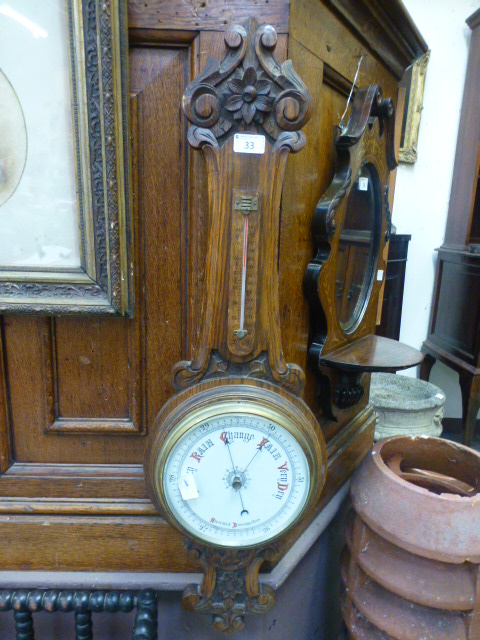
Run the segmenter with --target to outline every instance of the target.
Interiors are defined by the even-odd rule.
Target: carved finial
[[[236,24],[225,33],[225,41],[228,51],[221,63],[209,58],[203,71],[186,89],[183,100],[185,114],[195,127],[210,129],[221,147],[226,139],[238,131],[262,132],[272,140],[277,140],[283,131],[296,131],[304,125],[310,114],[310,95],[306,87],[294,70],[291,62],[287,61],[280,65],[273,55],[277,42],[276,30],[270,25],[257,26],[253,20],[245,27]]]

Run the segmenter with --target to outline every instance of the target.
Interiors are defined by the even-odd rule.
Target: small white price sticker
[[[367,191],[368,189],[368,177],[359,177],[359,182],[358,189],[361,191]]]
[[[189,500],[198,498],[199,494],[197,489],[193,475],[189,474],[187,475],[183,475],[180,479],[179,486],[180,490],[183,500]]]
[[[234,135],[234,143],[233,148],[234,152],[240,153],[261,154],[265,153],[265,136],[252,134],[237,134]]]
[[[378,270],[377,273],[377,281],[381,282],[382,281],[383,281],[384,274],[384,270]]]

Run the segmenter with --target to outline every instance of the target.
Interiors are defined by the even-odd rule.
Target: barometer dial
[[[172,416],[164,416],[168,431],[153,449],[149,469],[153,490],[166,517],[185,533],[208,544],[226,547],[250,547],[265,543],[283,534],[293,526],[317,497],[323,483],[325,455],[311,429],[311,414],[301,401],[278,403],[278,394],[265,389],[241,385],[239,394],[232,387],[213,389],[216,399],[210,404],[212,389],[198,394],[196,408],[184,415],[174,409]]]

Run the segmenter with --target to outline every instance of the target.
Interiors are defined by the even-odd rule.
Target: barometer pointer
[[[240,328],[233,332],[236,337],[241,340],[248,334],[248,331],[244,329],[245,308],[246,286],[247,259],[248,237],[248,217],[247,212],[245,213],[244,228],[243,253],[242,268],[241,304],[240,315]]]
[[[257,455],[262,449],[262,447],[269,441],[267,440],[263,442],[257,447],[257,450],[254,455],[251,459],[247,465],[244,469],[242,473],[244,473],[253,461]]]
[[[242,483],[240,477],[236,473],[236,469],[231,452],[230,448],[230,444],[227,435],[224,441],[227,447],[232,465],[232,468],[234,473],[234,477],[232,483],[232,487],[238,494],[240,498],[242,509],[240,514],[242,517],[245,513],[247,515],[250,513],[245,508],[242,497],[241,493]]]

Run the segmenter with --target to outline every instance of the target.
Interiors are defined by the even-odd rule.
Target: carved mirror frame
[[[322,405],[326,416],[334,419],[336,411],[356,404],[363,395],[358,363],[351,366],[358,371],[345,379],[344,373],[350,369],[350,365],[343,362],[343,356],[336,358],[334,364],[325,361],[326,356],[336,354],[344,349],[350,349],[362,339],[374,333],[379,294],[385,277],[386,265],[384,250],[391,233],[391,218],[389,206],[389,174],[396,166],[393,143],[394,127],[394,106],[391,99],[383,99],[380,86],[373,84],[357,90],[347,126],[338,135],[335,143],[336,163],[334,176],[329,186],[317,205],[313,221],[313,232],[317,255],[308,265],[305,276],[305,291],[311,307],[311,338],[309,350],[309,359],[315,369],[328,378],[329,383]],[[337,275],[341,233],[344,225],[349,197],[358,175],[365,165],[378,178],[375,197],[377,209],[373,217],[377,228],[373,230],[373,247],[370,253],[370,274],[363,279],[367,288],[361,308],[348,326],[342,325],[338,312],[336,296],[339,290]],[[356,363],[366,355],[359,352],[356,356]],[[362,371],[370,371],[368,363]]]

